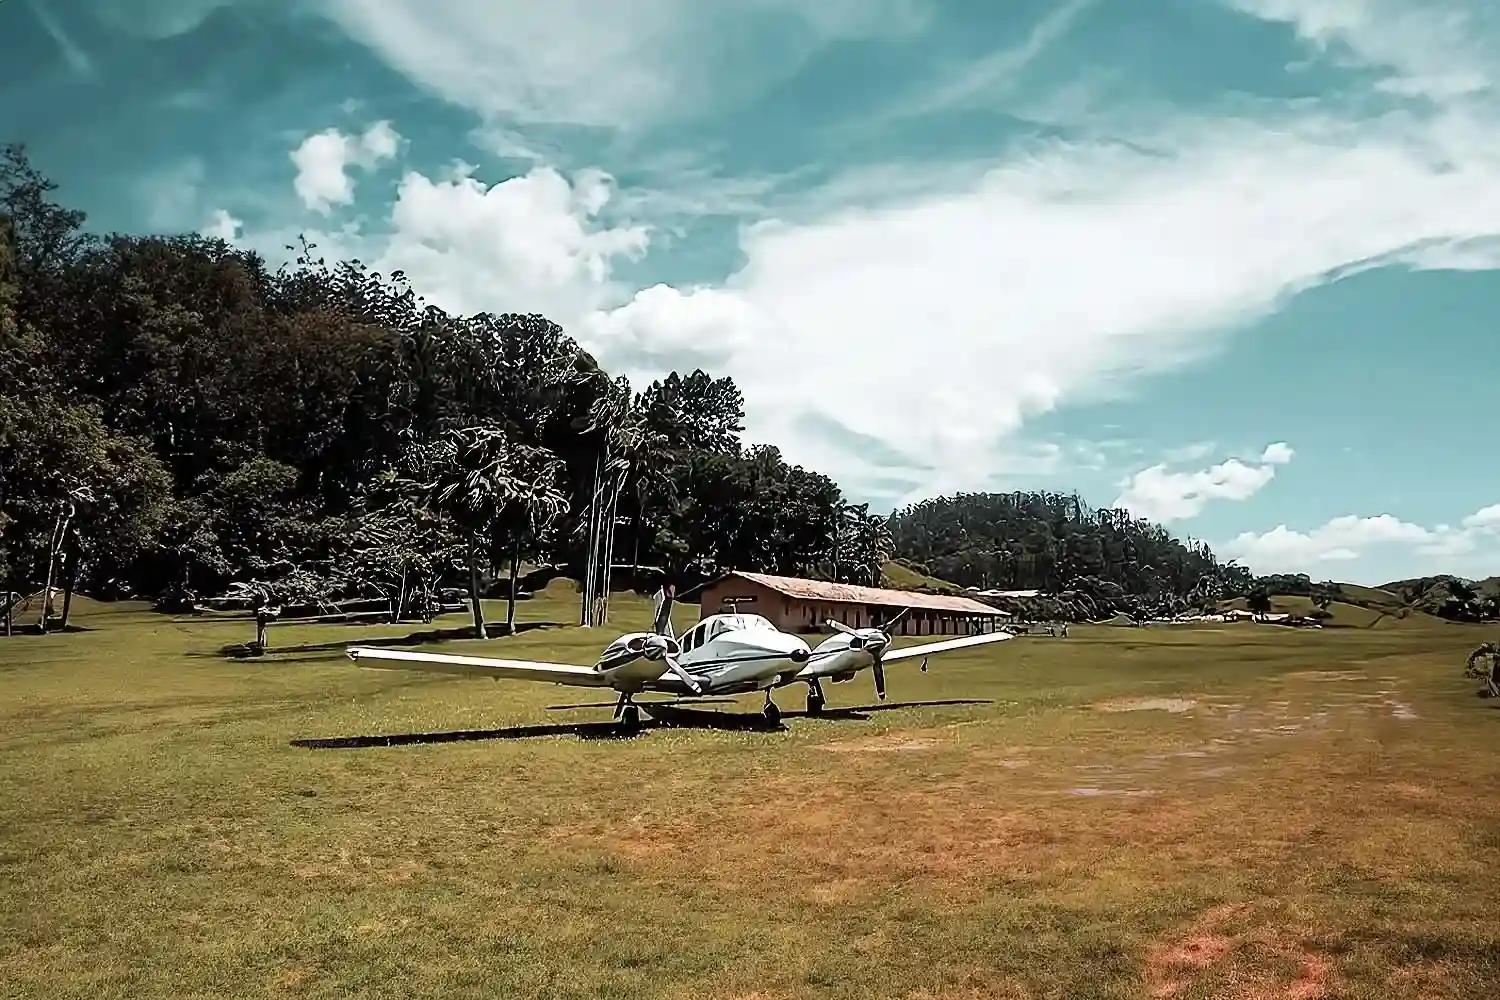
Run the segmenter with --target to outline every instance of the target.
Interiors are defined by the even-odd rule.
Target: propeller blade
[[[910,611],[909,607],[900,611],[892,618],[879,628],[888,635],[891,635],[893,630]]]
[[[665,660],[668,669],[695,694],[702,694],[703,690],[701,683],[692,674],[685,670],[675,657],[667,656]]]
[[[876,691],[878,698],[883,701],[886,697],[885,680],[882,658],[877,655],[874,659],[872,668]]]
[[[834,630],[847,635],[857,635],[858,631],[840,622],[830,619],[825,621],[826,625]]]
[[[669,638],[675,638],[671,621],[671,615],[675,601],[675,585],[664,585],[658,592],[656,596],[656,612],[653,623],[653,630],[656,634],[665,636]]]

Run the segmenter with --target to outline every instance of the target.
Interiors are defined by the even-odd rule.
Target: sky
[[[1124,505],[1255,569],[1371,583],[1442,571],[1480,578],[1500,571],[1500,6],[1483,0],[725,0],[548,0],[0,0],[0,141],[20,141],[98,231],[204,232],[283,261],[300,235],[327,257],[358,258],[381,272],[404,271],[427,300],[453,311],[544,312],[638,387],[673,369],[733,376],[747,397],[747,435],[836,478],[850,498],[882,511],[954,490],[1075,489],[1093,506]]]

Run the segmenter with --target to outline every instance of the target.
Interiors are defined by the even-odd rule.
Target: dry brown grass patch
[[[1184,933],[1149,948],[1144,968],[1147,990],[1152,997],[1170,1000],[1202,985],[1215,996],[1245,1000],[1320,1000],[1327,995],[1335,976],[1329,958],[1309,948],[1291,930],[1256,921],[1249,904],[1229,904],[1206,911]]]

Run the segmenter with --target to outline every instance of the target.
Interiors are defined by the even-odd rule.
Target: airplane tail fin
[[[671,621],[671,613],[675,598],[675,585],[667,584],[661,587],[654,596],[654,620],[653,631],[658,634],[675,639]]]

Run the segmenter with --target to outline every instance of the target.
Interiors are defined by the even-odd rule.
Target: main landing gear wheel
[[[776,704],[768,699],[763,708],[763,718],[768,725],[775,728],[781,724],[781,714],[780,710]]]

